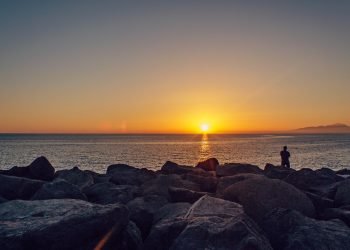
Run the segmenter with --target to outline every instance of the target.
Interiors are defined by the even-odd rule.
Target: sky
[[[211,133],[229,133],[267,131],[283,131],[301,127],[339,123],[350,123],[349,109],[350,105],[350,1],[205,1],[180,0],[176,1],[28,1],[5,0],[0,2],[0,133],[195,133],[206,123]]]

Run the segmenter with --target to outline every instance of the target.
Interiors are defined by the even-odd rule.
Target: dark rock
[[[0,196],[1,196],[6,199],[10,200],[17,199],[22,199],[27,200],[31,198],[42,186],[45,182],[38,180],[33,180],[31,179],[12,176],[0,175]]]
[[[317,195],[313,193],[307,192],[305,192],[305,193],[312,202],[314,205],[315,209],[317,213],[317,214],[321,214],[325,209],[334,207],[334,201],[325,197],[322,197]]]
[[[249,164],[235,163],[226,163],[228,164],[220,165],[216,168],[216,175],[219,177],[228,176],[232,176],[238,174],[248,173],[257,174],[263,174],[263,170],[261,169],[257,166]]]
[[[277,209],[268,214],[265,218],[262,227],[267,234],[274,249],[287,250],[298,250],[302,249],[317,250],[343,250],[350,249],[350,229],[342,222],[338,220],[330,221],[320,221],[310,218],[304,216],[300,213],[294,210],[286,209]]]
[[[111,178],[111,176],[110,175],[97,173],[93,171],[89,170],[84,170],[84,172],[92,176],[94,184],[106,182],[109,182]]]
[[[259,178],[262,176],[258,174],[236,174],[238,175],[224,177],[218,178],[218,183],[217,188],[216,195],[218,198],[222,198],[226,189],[227,188],[232,185],[238,182],[252,178]]]
[[[116,164],[108,167],[107,171],[107,175],[111,176],[110,182],[113,182],[114,184],[121,185],[140,185],[155,178],[157,176],[156,175],[153,171],[145,169],[140,169],[136,168],[123,164]]]
[[[41,156],[33,161],[28,167],[29,171],[29,174],[30,178],[35,179],[47,181],[51,181],[52,180],[54,176],[55,170],[49,161],[43,156]]]
[[[127,185],[116,185],[107,181],[106,183],[98,183],[84,189],[84,193],[87,197],[88,201],[95,203],[102,204],[122,203],[125,204],[131,200],[137,195],[139,194],[139,188],[135,186]]]
[[[186,174],[183,178],[191,182],[196,183],[199,185],[200,189],[200,191],[205,192],[215,193],[216,191],[218,180],[219,179],[213,176],[203,176],[192,173],[190,174]]]
[[[56,179],[52,182],[46,183],[33,195],[32,200],[36,200],[57,199],[75,199],[86,200],[86,197],[77,186],[73,185],[65,180],[61,179],[57,178],[59,179]]]
[[[341,175],[350,175],[350,169],[345,169],[347,168],[343,169],[342,169],[335,172],[336,174]]]
[[[62,199],[56,200],[24,201],[17,200],[4,203],[0,206],[0,244],[2,250],[13,249],[34,249],[39,250],[54,249],[93,249],[102,238],[111,228],[115,227],[116,234],[122,231],[128,224],[128,211],[126,207],[118,204],[108,205],[104,206],[96,205],[80,200]]]
[[[179,165],[176,163],[169,161],[167,161],[161,168],[160,173],[165,174],[184,174],[192,172],[194,168],[189,166],[185,166]]]
[[[290,174],[296,171],[294,169],[282,166],[275,166],[271,164],[266,164],[264,171],[265,176],[266,176],[273,179],[283,179],[287,177]]]
[[[217,166],[219,165],[219,161],[215,158],[209,158],[209,159],[199,162],[195,167],[195,168],[199,168],[204,170],[207,171],[216,171]]]
[[[207,194],[208,193],[202,192],[198,192],[182,188],[169,187],[168,190],[170,196],[170,200],[173,202],[184,202],[193,203],[199,199],[201,197]]]
[[[150,196],[138,197],[128,203],[127,205],[130,211],[130,219],[137,225],[140,230],[142,234],[143,240],[147,236],[152,225],[153,220],[154,216],[161,207],[168,203],[167,199],[161,196],[153,195],[148,195]]]
[[[200,188],[198,184],[183,179],[178,175],[174,174],[166,175],[159,174],[156,178],[145,183],[141,186],[144,195],[154,194],[157,195],[161,195],[169,199],[170,199],[168,192],[168,188],[171,187],[177,187],[189,189],[195,191],[200,191]]]
[[[127,226],[123,233],[122,237],[123,237],[122,243],[120,247],[113,249],[124,250],[141,250],[142,248],[142,243],[143,245],[141,232],[139,229],[136,225],[136,224],[131,221],[130,221]]]
[[[334,201],[336,206],[350,205],[350,180],[345,180],[341,182],[340,182],[336,190],[335,197]]]
[[[283,180],[289,183],[302,190],[314,193],[320,196],[329,198],[333,199],[336,191],[337,182],[344,180],[344,179],[333,172],[335,171],[330,171],[326,169],[323,169],[316,171],[310,169],[304,168],[294,172],[289,175]]]
[[[322,220],[327,220],[340,219],[350,227],[350,211],[348,210],[343,209],[339,208],[327,208],[329,209],[325,209],[322,214],[321,217]]]
[[[29,178],[29,171],[28,167],[19,167],[15,166],[8,170],[0,170],[0,174],[5,175],[20,177],[24,177]]]
[[[78,167],[75,167],[69,170],[60,170],[55,173],[55,179],[58,178],[63,179],[72,184],[78,186],[81,190],[94,184],[94,181],[92,176],[88,173],[79,169]]]
[[[1,196],[0,197],[0,204],[4,202],[9,201]]]
[[[315,210],[311,200],[302,192],[291,185],[283,181],[275,179],[272,179],[262,176],[259,178],[251,178],[235,183],[225,190],[224,195],[225,199],[242,204],[246,213],[259,223],[263,219],[264,215],[275,208],[290,208],[299,211],[308,216],[314,216]]]
[[[175,250],[180,249],[223,249],[263,249],[265,250],[272,249],[267,239],[262,234],[262,232],[256,224],[244,213],[242,207],[238,204],[231,202],[207,196],[204,196],[191,206],[185,216],[178,216],[174,218],[160,220],[152,229],[151,233],[145,242],[145,249],[152,249],[156,250],[167,249],[171,249]]]

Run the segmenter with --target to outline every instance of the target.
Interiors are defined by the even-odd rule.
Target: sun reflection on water
[[[209,158],[211,153],[210,152],[210,147],[208,135],[204,133],[202,136],[201,141],[200,141],[198,161],[202,161]]]

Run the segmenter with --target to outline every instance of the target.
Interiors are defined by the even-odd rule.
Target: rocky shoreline
[[[108,167],[105,174],[100,174],[75,167],[71,169],[56,171],[45,157],[39,157],[27,167],[14,167],[8,170],[0,170],[0,249],[151,249],[170,249],[174,250],[193,249],[296,249],[350,249],[350,187],[349,170],[334,171],[326,168],[315,170],[305,168],[298,171],[268,164],[262,169],[255,165],[234,163],[220,165],[217,159],[212,158],[200,163],[196,166],[181,166],[172,162],[166,162],[159,172],[136,168],[123,164],[116,164]]]

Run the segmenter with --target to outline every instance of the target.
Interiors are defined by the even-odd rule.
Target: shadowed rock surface
[[[107,175],[111,176],[110,181],[111,182],[118,185],[140,185],[155,178],[156,174],[152,171],[145,169],[140,169],[132,167],[128,165],[122,164],[115,164],[110,166],[109,166],[107,170]]]
[[[33,195],[32,200],[36,200],[57,199],[77,199],[84,200],[88,199],[86,197],[77,186],[73,185],[62,179],[59,179],[59,178],[49,183],[46,183]]]
[[[80,200],[61,199],[59,200],[25,201],[11,201],[4,203],[0,206],[0,244],[2,250],[13,249],[35,249],[39,250],[56,249],[92,249],[103,236],[115,225],[119,233],[128,225],[128,212],[125,206],[116,204],[104,206],[96,205]]]
[[[88,173],[79,169],[78,167],[73,167],[72,169],[66,170],[61,170],[56,172],[55,175],[55,179],[58,178],[63,179],[72,184],[78,186],[81,190],[94,184],[94,180],[92,176]]]
[[[275,179],[283,179],[287,177],[290,174],[296,171],[294,169],[281,166],[275,166],[271,164],[266,164],[264,170],[264,175],[270,178]]]
[[[314,219],[303,216],[302,214],[296,211],[287,209],[276,209],[267,215],[262,224],[263,229],[267,234],[274,249],[289,250],[343,250],[350,249],[350,229],[342,222],[338,220],[328,221],[318,221]]]
[[[238,174],[248,173],[257,174],[263,174],[263,170],[258,167],[259,166],[249,164],[235,163],[226,163],[228,164],[220,165],[216,168],[216,175],[219,177],[228,176],[232,176]]]
[[[195,168],[199,168],[204,170],[207,171],[216,171],[217,166],[219,165],[219,161],[215,158],[209,158],[209,159],[199,162],[195,167]]]
[[[350,180],[346,180],[341,182],[340,182],[336,190],[334,201],[337,206],[350,205]]]
[[[168,190],[170,198],[170,201],[175,202],[184,202],[193,203],[199,199],[201,197],[207,194],[208,193],[202,192],[198,192],[182,188],[169,187]]]
[[[216,194],[217,197],[222,198],[224,194],[224,191],[230,186],[238,182],[252,178],[259,178],[262,176],[258,174],[239,174],[232,176],[222,177],[218,179],[218,183],[217,187]]]
[[[26,178],[12,176],[0,175],[0,195],[4,198],[9,200],[18,199],[22,199],[27,200],[31,198],[42,186],[46,182],[38,180],[34,180]]]

